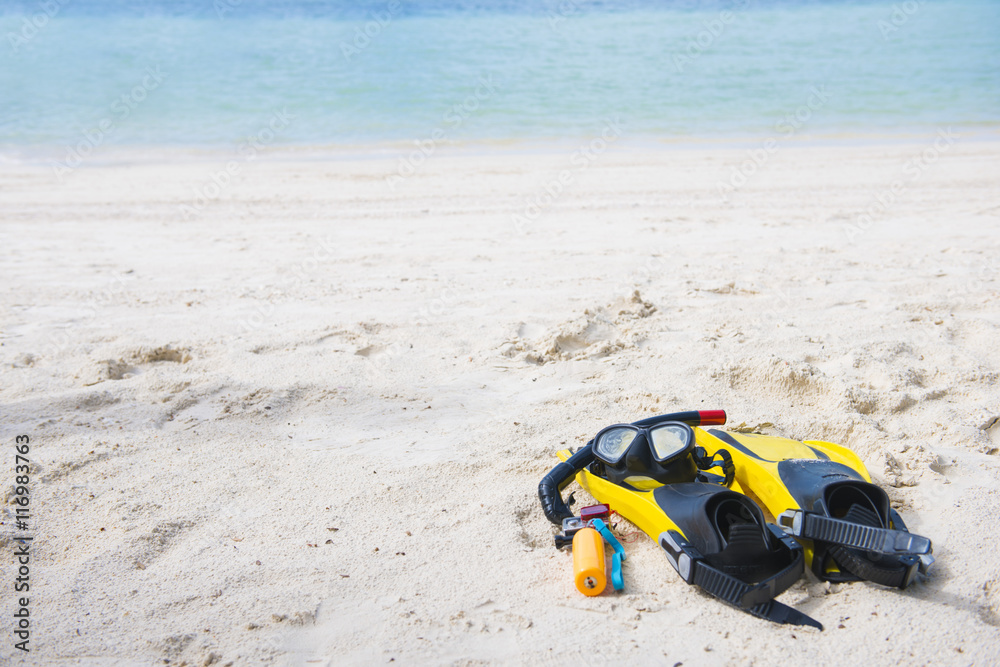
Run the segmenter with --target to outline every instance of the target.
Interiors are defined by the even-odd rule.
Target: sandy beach
[[[109,150],[64,174],[40,163],[0,163],[0,242],[5,288],[0,296],[0,419],[6,472],[0,546],[13,550],[15,437],[30,437],[32,653],[15,651],[10,629],[16,599],[5,593],[2,663],[51,665],[658,664],[771,664],[990,665],[1000,660],[1000,538],[992,523],[1000,510],[1000,190],[1000,142],[943,130],[936,136],[852,145],[642,146],[617,137],[531,151],[513,147],[440,148],[422,160],[391,146],[367,156],[302,152],[136,154]],[[857,451],[914,532],[931,537],[938,563],[905,593],[864,583],[829,585],[808,575],[779,598],[824,623],[825,631],[769,624],[722,604],[678,579],[657,545],[644,536],[626,545],[625,592],[586,599],[573,588],[571,554],[556,550],[535,491],[561,448],[581,446],[604,426],[667,411],[725,408],[730,426],[841,443]],[[18,565],[4,558],[0,581],[9,592]]]

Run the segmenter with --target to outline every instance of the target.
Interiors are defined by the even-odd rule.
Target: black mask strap
[[[731,454],[725,450],[719,450],[709,458],[706,451],[703,447],[696,447],[692,453],[695,463],[700,471],[707,471],[713,468],[717,468],[723,471],[726,487],[730,487],[734,481],[735,475],[735,466]],[[720,458],[717,462],[716,458]]]

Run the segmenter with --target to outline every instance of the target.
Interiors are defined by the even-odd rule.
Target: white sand
[[[567,149],[537,154],[439,152],[391,191],[384,178],[398,167],[393,151],[378,159],[323,159],[285,154],[245,164],[219,198],[185,221],[181,210],[224,164],[225,155],[146,157],[81,168],[60,183],[49,168],[8,162],[0,168],[0,225],[3,275],[0,410],[4,463],[3,553],[11,553],[14,435],[32,437],[32,664],[482,664],[990,664],[1000,660],[1000,424],[1000,301],[1000,141],[956,141],[922,169],[906,163],[934,145],[930,137],[910,144],[849,147],[784,146],[726,202],[716,188],[747,151],[718,148],[641,150],[618,144],[579,171]],[[626,592],[586,600],[572,586],[571,555],[555,550],[535,492],[558,447],[581,445],[603,426],[669,410],[724,407],[732,425],[772,422],[765,432],[838,441],[858,451],[914,531],[932,537],[938,561],[931,576],[903,592],[862,583],[832,586],[806,578],[779,598],[825,623],[826,631],[773,625],[738,612],[681,583],[655,544],[645,537],[627,547]],[[513,221],[565,168],[573,182],[520,230]],[[0,661],[24,659],[11,645],[13,599],[5,592]],[[880,196],[894,200],[859,229],[856,220]],[[16,570],[7,555],[0,562],[0,584],[9,592]]]

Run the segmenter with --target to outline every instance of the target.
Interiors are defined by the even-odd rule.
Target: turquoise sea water
[[[790,2],[739,0],[732,2],[432,1],[335,2],[331,0],[5,0],[0,8],[0,148],[71,146],[88,137],[105,145],[230,145],[252,135],[275,144],[349,144],[419,140],[435,136],[451,140],[554,139],[592,135],[616,117],[630,136],[673,139],[742,137],[770,133],[828,135],[926,131],[940,125],[990,129],[1000,124],[1000,2],[975,0],[907,0],[903,2]]]

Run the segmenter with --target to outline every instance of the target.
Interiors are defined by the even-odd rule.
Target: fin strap
[[[755,584],[748,584],[714,567],[707,562],[699,550],[688,542],[676,531],[666,531],[659,536],[659,542],[671,563],[686,583],[697,585],[710,594],[733,606],[759,617],[781,623],[791,623],[822,628],[820,623],[772,599],[796,582],[804,571],[804,558],[802,548],[794,539],[785,535],[776,527],[769,524],[768,528],[784,548],[792,554],[791,564],[772,576]]]
[[[931,550],[931,541],[927,538],[903,531],[863,525],[858,523],[824,516],[813,512],[791,509],[780,514],[777,518],[778,525],[789,534],[801,538],[886,554],[928,554]]]
[[[895,509],[890,508],[889,512],[890,526],[896,530],[909,531],[902,518]],[[920,573],[926,574],[935,561],[935,557],[929,553],[920,556],[920,562],[918,566]]]
[[[760,604],[775,597],[795,584],[804,570],[804,553],[801,545],[792,538],[786,535],[777,527],[772,524],[766,524],[773,537],[791,556],[791,562],[785,568],[755,585],[754,589],[744,595],[743,602],[746,606]]]
[[[929,557],[905,554],[898,557],[897,565],[893,567],[882,567],[858,554],[854,550],[839,546],[830,548],[829,552],[837,564],[859,578],[886,586],[904,589],[911,583],[918,571],[926,571],[925,560]]]

